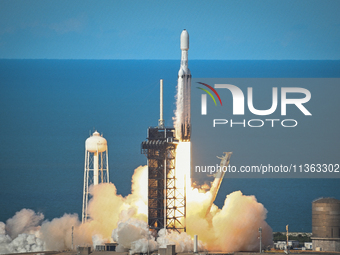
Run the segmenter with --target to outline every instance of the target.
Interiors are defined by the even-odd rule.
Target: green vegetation
[[[300,242],[300,243],[307,242],[311,242],[311,237],[306,234],[300,234],[296,235],[289,235],[289,240],[296,240]],[[285,234],[281,232],[274,232],[273,234],[273,238],[274,242],[279,241],[286,241],[286,234]]]

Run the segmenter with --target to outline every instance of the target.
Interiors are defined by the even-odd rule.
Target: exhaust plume
[[[144,252],[156,250],[169,244],[176,244],[176,252],[193,251],[193,237],[196,233],[199,237],[199,251],[207,250],[228,252],[237,251],[253,251],[259,249],[258,228],[262,226],[263,246],[269,245],[272,241],[272,230],[265,221],[267,211],[262,204],[257,202],[255,196],[245,196],[240,191],[236,191],[226,196],[224,206],[220,209],[213,203],[208,214],[206,213],[210,205],[213,194],[208,191],[187,187],[187,217],[186,221],[187,233],[182,233],[159,231],[158,236],[149,231],[147,224],[147,189],[148,177],[147,166],[141,166],[136,169],[132,178],[131,194],[125,197],[118,195],[115,185],[111,183],[103,183],[91,188],[92,197],[89,203],[90,220],[84,224],[80,222],[77,214],[67,214],[51,221],[45,220],[43,214],[35,212],[29,209],[23,209],[17,213],[5,223],[0,222],[0,254],[21,252],[70,249],[72,244],[71,233],[74,225],[74,247],[85,245],[92,246],[106,242],[117,241],[117,251]]]

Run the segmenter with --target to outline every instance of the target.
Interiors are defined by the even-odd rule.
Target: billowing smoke
[[[91,187],[91,191],[92,198],[89,203],[89,213],[92,219],[84,224],[80,222],[77,214],[66,214],[60,218],[56,218],[51,221],[44,220],[44,215],[40,213],[36,213],[29,209],[23,209],[15,214],[12,218],[6,221],[6,224],[0,221],[0,254],[23,252],[51,250],[59,250],[70,249],[72,245],[72,225],[74,228],[74,247],[81,245],[85,245],[92,246],[93,243],[99,244],[105,242],[111,242],[111,238],[112,230],[116,228],[119,220],[123,220],[131,217],[146,222],[147,216],[147,184],[147,167],[143,166],[136,169],[132,179],[132,191],[130,195],[123,197],[117,194],[117,190],[114,184],[110,183],[105,183]]]
[[[169,245],[176,245],[176,252],[184,252],[193,251],[193,240],[191,236],[186,233],[168,232],[164,229],[160,230],[156,240],[150,231],[146,222],[133,218],[129,218],[128,220],[119,222],[117,228],[113,230],[112,234],[112,238],[115,242],[119,243],[119,251],[125,251],[130,250],[131,254],[137,253],[157,250],[159,248],[165,248]],[[201,251],[204,250],[204,246],[202,242],[199,242],[199,248]]]
[[[211,251],[222,251],[226,252],[243,251],[259,251],[259,228],[262,227],[262,243],[264,247],[272,244],[272,230],[265,221],[267,211],[261,203],[258,203],[254,196],[244,196],[241,191],[235,191],[227,196],[221,210],[214,203],[207,215],[206,212],[210,205],[211,193],[201,193],[197,190],[193,190],[194,195],[196,195],[196,201],[192,200],[188,202],[187,219],[187,233],[192,236],[197,234],[202,241],[206,244],[206,248]]]
[[[6,232],[12,239],[18,236],[19,234],[24,233],[29,233],[31,234],[38,230],[39,226],[42,221],[44,217],[43,214],[36,214],[33,210],[27,209],[22,209],[22,210],[18,212],[11,218],[7,220],[6,225]]]
[[[80,224],[77,214],[66,214],[60,218],[56,218],[51,221],[46,221],[42,224],[40,229],[39,234],[43,241],[45,242],[47,250],[62,250],[67,248],[71,248],[72,242],[72,225],[75,229],[75,236],[78,237],[78,231]]]
[[[188,234],[184,232],[180,233],[174,232],[170,232],[168,233],[163,229],[159,231],[157,241],[160,248],[166,248],[167,245],[171,244],[176,246],[176,252],[192,252],[193,250],[193,241],[192,237]],[[205,246],[202,241],[198,241],[198,249],[199,251],[203,251],[205,250]]]
[[[41,251],[45,250],[45,246],[43,241],[39,237],[38,239],[39,233],[40,224],[44,217],[42,214],[37,214],[33,211],[28,209],[23,209],[16,213],[12,218],[8,219],[6,223],[0,222],[0,254],[12,253],[27,252],[32,252]]]
[[[136,168],[132,181],[131,194],[125,197],[118,195],[115,185],[111,183],[100,184],[91,188],[92,198],[89,203],[90,220],[84,224],[80,222],[77,214],[66,214],[60,218],[53,219],[52,221],[44,220],[44,216],[29,209],[23,209],[4,223],[0,221],[0,254],[21,252],[70,249],[72,245],[72,225],[74,229],[74,247],[85,245],[92,246],[114,241],[118,243],[117,251],[143,252],[152,251],[170,244],[176,245],[176,252],[193,251],[193,237],[196,233],[199,237],[199,250],[240,251],[247,251],[258,250],[259,246],[258,233],[258,228],[262,226],[263,245],[269,245],[272,240],[272,230],[265,221],[267,212],[263,205],[257,202],[255,196],[245,196],[239,191],[233,192],[227,196],[223,208],[219,209],[214,203],[209,212],[207,212],[213,194],[196,189],[187,189],[187,233],[166,232],[162,229],[156,237],[149,230],[147,224],[147,166]]]
[[[112,239],[119,244],[121,251],[130,250],[130,253],[142,252],[145,253],[149,250],[150,251],[157,250],[157,243],[154,238],[149,231],[147,222],[132,218],[130,218],[125,221],[120,221],[117,228],[112,231]]]
[[[95,249],[97,245],[103,245],[101,244],[106,243],[110,241],[106,239],[103,239],[102,235],[98,234],[93,236],[92,237],[92,241],[93,249]]]

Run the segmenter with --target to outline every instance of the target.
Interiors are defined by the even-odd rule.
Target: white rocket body
[[[175,122],[176,138],[182,141],[190,141],[191,131],[191,118],[190,114],[191,94],[191,75],[190,71],[188,67],[188,58],[189,40],[189,36],[188,32],[184,29],[181,34],[180,40],[181,56],[181,65],[178,74],[177,102],[177,106]]]

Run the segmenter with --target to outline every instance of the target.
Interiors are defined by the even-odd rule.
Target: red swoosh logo
[[[222,102],[219,95],[214,88],[207,84],[200,82],[198,82],[198,83],[203,85],[207,87],[213,91],[218,98],[220,102],[220,103],[222,107]]]

